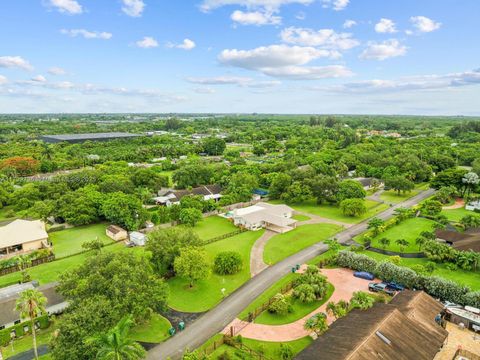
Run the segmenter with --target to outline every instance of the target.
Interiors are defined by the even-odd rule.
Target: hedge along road
[[[178,332],[175,336],[151,349],[148,353],[147,359],[167,360],[167,358],[180,359],[185,349],[196,349],[214,335],[220,332],[245,308],[257,297],[285,275],[291,271],[291,267],[297,264],[302,264],[327,251],[329,247],[322,243],[318,243],[291,256],[261,272],[231,294],[217,306],[203,315],[181,332]],[[411,207],[434,194],[436,190],[430,189],[421,192],[415,196],[388,209],[376,215],[376,217],[386,220],[394,215],[394,210],[401,207]],[[353,237],[362,233],[367,229],[368,219],[336,234],[335,238],[341,243],[346,243]]]

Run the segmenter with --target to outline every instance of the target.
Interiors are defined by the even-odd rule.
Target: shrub
[[[241,256],[238,252],[232,251],[224,251],[226,252],[221,252],[217,254],[214,260],[214,272],[221,275],[229,275],[237,273],[241,270],[243,265],[243,261]]]
[[[305,273],[298,278],[294,281],[294,289],[302,285],[309,285],[313,290],[316,298],[319,299],[324,297],[327,289],[327,281],[326,277],[322,275],[317,267],[313,265],[309,265]]]
[[[281,315],[285,315],[290,312],[291,312],[291,305],[288,297],[282,294],[278,294],[274,296],[273,301],[270,305],[268,309],[269,312],[275,314]]]
[[[455,282],[434,276],[424,277],[420,283],[422,287],[427,293],[436,298],[439,298],[444,301],[448,301],[460,304],[470,304],[466,302],[467,298],[466,295],[469,291],[468,287],[460,285]]]
[[[338,253],[337,260],[337,264],[342,267],[347,267],[359,271],[365,271],[373,273],[375,270],[377,264],[375,260],[365,255],[361,254],[356,254],[352,252],[344,250]]]
[[[465,303],[471,306],[478,308],[480,308],[480,291],[475,291],[477,292],[470,292],[465,295]]]
[[[293,292],[293,297],[300,300],[301,302],[306,303],[310,303],[316,300],[316,297],[314,289],[311,284],[303,284],[296,287]]]
[[[388,261],[381,261],[377,266],[374,272],[378,277],[385,281],[393,281],[408,287],[413,288],[417,286],[418,276],[414,270],[396,265]]]
[[[293,351],[290,345],[286,344],[281,344],[280,347],[280,356],[282,360],[289,360],[293,358]]]

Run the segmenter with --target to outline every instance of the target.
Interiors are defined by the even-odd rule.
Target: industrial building
[[[42,141],[49,143],[67,142],[72,143],[81,143],[87,141],[107,141],[121,139],[128,139],[135,138],[143,136],[138,134],[117,132],[113,132],[109,133],[97,133],[75,134],[49,135],[40,136]]]

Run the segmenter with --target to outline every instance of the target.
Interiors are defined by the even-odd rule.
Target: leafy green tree
[[[226,191],[227,194],[231,196],[234,202],[241,202],[250,201],[252,197],[252,191],[258,187],[258,178],[253,174],[245,172],[239,172],[234,174],[230,177]]]
[[[179,219],[181,223],[191,227],[194,227],[197,223],[203,219],[202,212],[199,210],[195,208],[185,208],[181,210],[179,215],[180,219]]]
[[[206,254],[204,250],[199,248],[190,247],[188,248],[184,248],[180,250],[180,255],[174,259],[174,269],[177,276],[188,279],[190,288],[191,288],[195,285],[193,284],[199,280],[207,279],[210,274],[210,265],[207,259]]]
[[[420,209],[423,215],[430,216],[435,216],[439,214],[442,210],[442,205],[439,201],[433,200],[427,200],[421,205]]]
[[[380,239],[379,242],[383,249],[383,250],[387,250],[386,249],[390,244],[390,239],[389,239],[385,237],[384,237]]]
[[[318,336],[322,334],[328,330],[327,316],[323,313],[319,313],[306,320],[304,327],[306,330],[310,330],[315,332]]]
[[[280,351],[280,358],[283,360],[288,360],[293,359],[294,355],[292,347],[288,344],[281,343],[280,346],[279,353]]]
[[[301,302],[306,303],[311,303],[316,300],[316,297],[314,289],[311,285],[307,284],[302,284],[294,288],[293,293],[293,297],[300,300]]]
[[[151,169],[145,168],[136,168],[130,178],[133,183],[136,187],[145,187],[155,192],[159,190],[160,188],[169,186],[169,177],[159,174],[155,171]]]
[[[280,199],[282,195],[286,192],[292,182],[292,179],[290,175],[283,173],[277,173],[273,179],[269,188],[269,198],[274,199]]]
[[[110,330],[105,334],[102,334],[89,339],[89,342],[96,342],[99,348],[96,357],[97,359],[106,360],[132,360],[143,359],[145,356],[145,351],[141,345],[129,337],[129,331],[133,324],[134,323],[131,315],[124,317]]]
[[[415,241],[416,245],[418,245],[419,252],[421,250],[423,246],[428,240],[424,237],[420,236],[421,237],[417,237]]]
[[[340,300],[336,303],[332,301],[330,301],[327,305],[326,310],[328,314],[330,314],[336,318],[334,319],[338,319],[345,316],[348,312],[349,308],[349,303],[344,300]]]
[[[409,242],[407,240],[403,239],[399,239],[395,240],[395,242],[400,248],[400,252],[403,254],[405,250],[405,248],[409,246]]]
[[[354,217],[358,217],[366,213],[367,212],[367,208],[363,199],[355,198],[353,199],[349,199],[343,200],[340,204],[340,208],[343,214],[347,216]]]
[[[133,183],[130,178],[125,175],[115,174],[111,174],[103,177],[99,186],[100,191],[104,193],[112,193],[121,192],[129,194],[133,193],[135,187]]]
[[[182,166],[174,172],[173,176],[173,180],[176,185],[179,189],[184,189],[190,187],[196,187],[200,185],[207,185],[211,183],[213,176],[213,169],[211,166],[200,163],[190,163]]]
[[[202,143],[203,151],[209,155],[215,156],[223,154],[226,148],[226,144],[224,140],[214,137],[210,137],[205,139],[204,139]]]
[[[453,200],[457,193],[457,189],[453,186],[446,186],[442,187],[437,191],[435,195],[435,199],[439,201],[443,204],[446,204]]]
[[[19,297],[16,301],[15,307],[15,311],[19,312],[22,319],[30,319],[30,328],[32,332],[33,345],[34,355],[35,359],[38,359],[37,342],[36,336],[35,321],[36,318],[43,313],[46,313],[46,309],[47,299],[42,293],[37,290],[33,289],[28,289],[20,293]]]
[[[292,311],[291,303],[289,298],[282,294],[278,293],[273,297],[273,301],[271,303],[268,308],[268,312],[275,314],[281,315],[285,315],[288,313]]]
[[[312,196],[311,190],[308,186],[303,184],[299,181],[295,181],[287,188],[286,192],[282,194],[281,198],[288,203],[298,203],[303,202],[309,200]]]
[[[101,208],[103,200],[103,194],[100,193],[95,185],[89,185],[72,192],[68,192],[57,200],[56,206],[56,210],[54,210],[54,214],[64,219],[68,223],[74,225],[84,225],[93,223],[98,221],[101,215]]]
[[[97,238],[86,242],[82,243],[82,248],[88,251],[92,251],[95,255],[96,254],[100,253],[104,245],[101,240],[98,239],[98,236]]]
[[[214,263],[214,272],[221,275],[229,275],[237,273],[242,269],[243,264],[243,260],[239,252],[233,251],[225,251],[219,253],[215,256]]]
[[[377,236],[379,233],[379,229],[385,225],[385,221],[382,219],[375,217],[368,222],[368,229],[372,229],[373,231],[373,236]]]
[[[339,183],[338,190],[336,197],[338,202],[341,202],[347,199],[364,199],[366,196],[366,192],[363,188],[362,184],[360,182],[353,180],[344,180]]]
[[[144,209],[140,200],[134,196],[122,193],[123,192],[118,192],[114,193],[108,194],[105,197],[101,207],[101,211],[106,219],[129,230],[137,230],[148,218],[148,214],[145,209]]]
[[[334,203],[337,201],[336,195],[339,188],[339,184],[337,178],[334,176],[329,176],[320,174],[311,179],[309,183],[313,196],[317,199],[317,203],[321,204],[325,202]]]
[[[411,181],[403,176],[395,176],[385,180],[385,186],[394,190],[400,195],[402,193],[410,192],[411,191],[415,188],[415,184]]]
[[[463,225],[465,229],[474,228],[480,227],[480,216],[476,215],[466,215],[460,219],[460,224],[462,224]]]

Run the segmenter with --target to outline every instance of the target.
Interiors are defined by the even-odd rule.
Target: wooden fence
[[[232,237],[247,231],[247,230],[243,228],[240,228],[236,230],[235,231],[218,236],[204,241],[203,244],[205,245],[219,241],[227,238]]]
[[[236,339],[226,335],[224,336],[198,351],[197,352],[198,355],[202,355],[206,357],[210,355],[223,345],[225,345],[241,350],[241,351],[249,354],[252,358],[260,360],[270,360],[269,358],[257,351],[247,346],[240,341]]]
[[[55,260],[55,256],[56,255],[52,254],[51,255],[44,257],[32,260],[29,263],[25,264],[25,267],[28,268],[40,265],[41,264],[53,261]],[[18,264],[0,270],[0,276],[6,275],[9,274],[20,271],[23,269]]]

